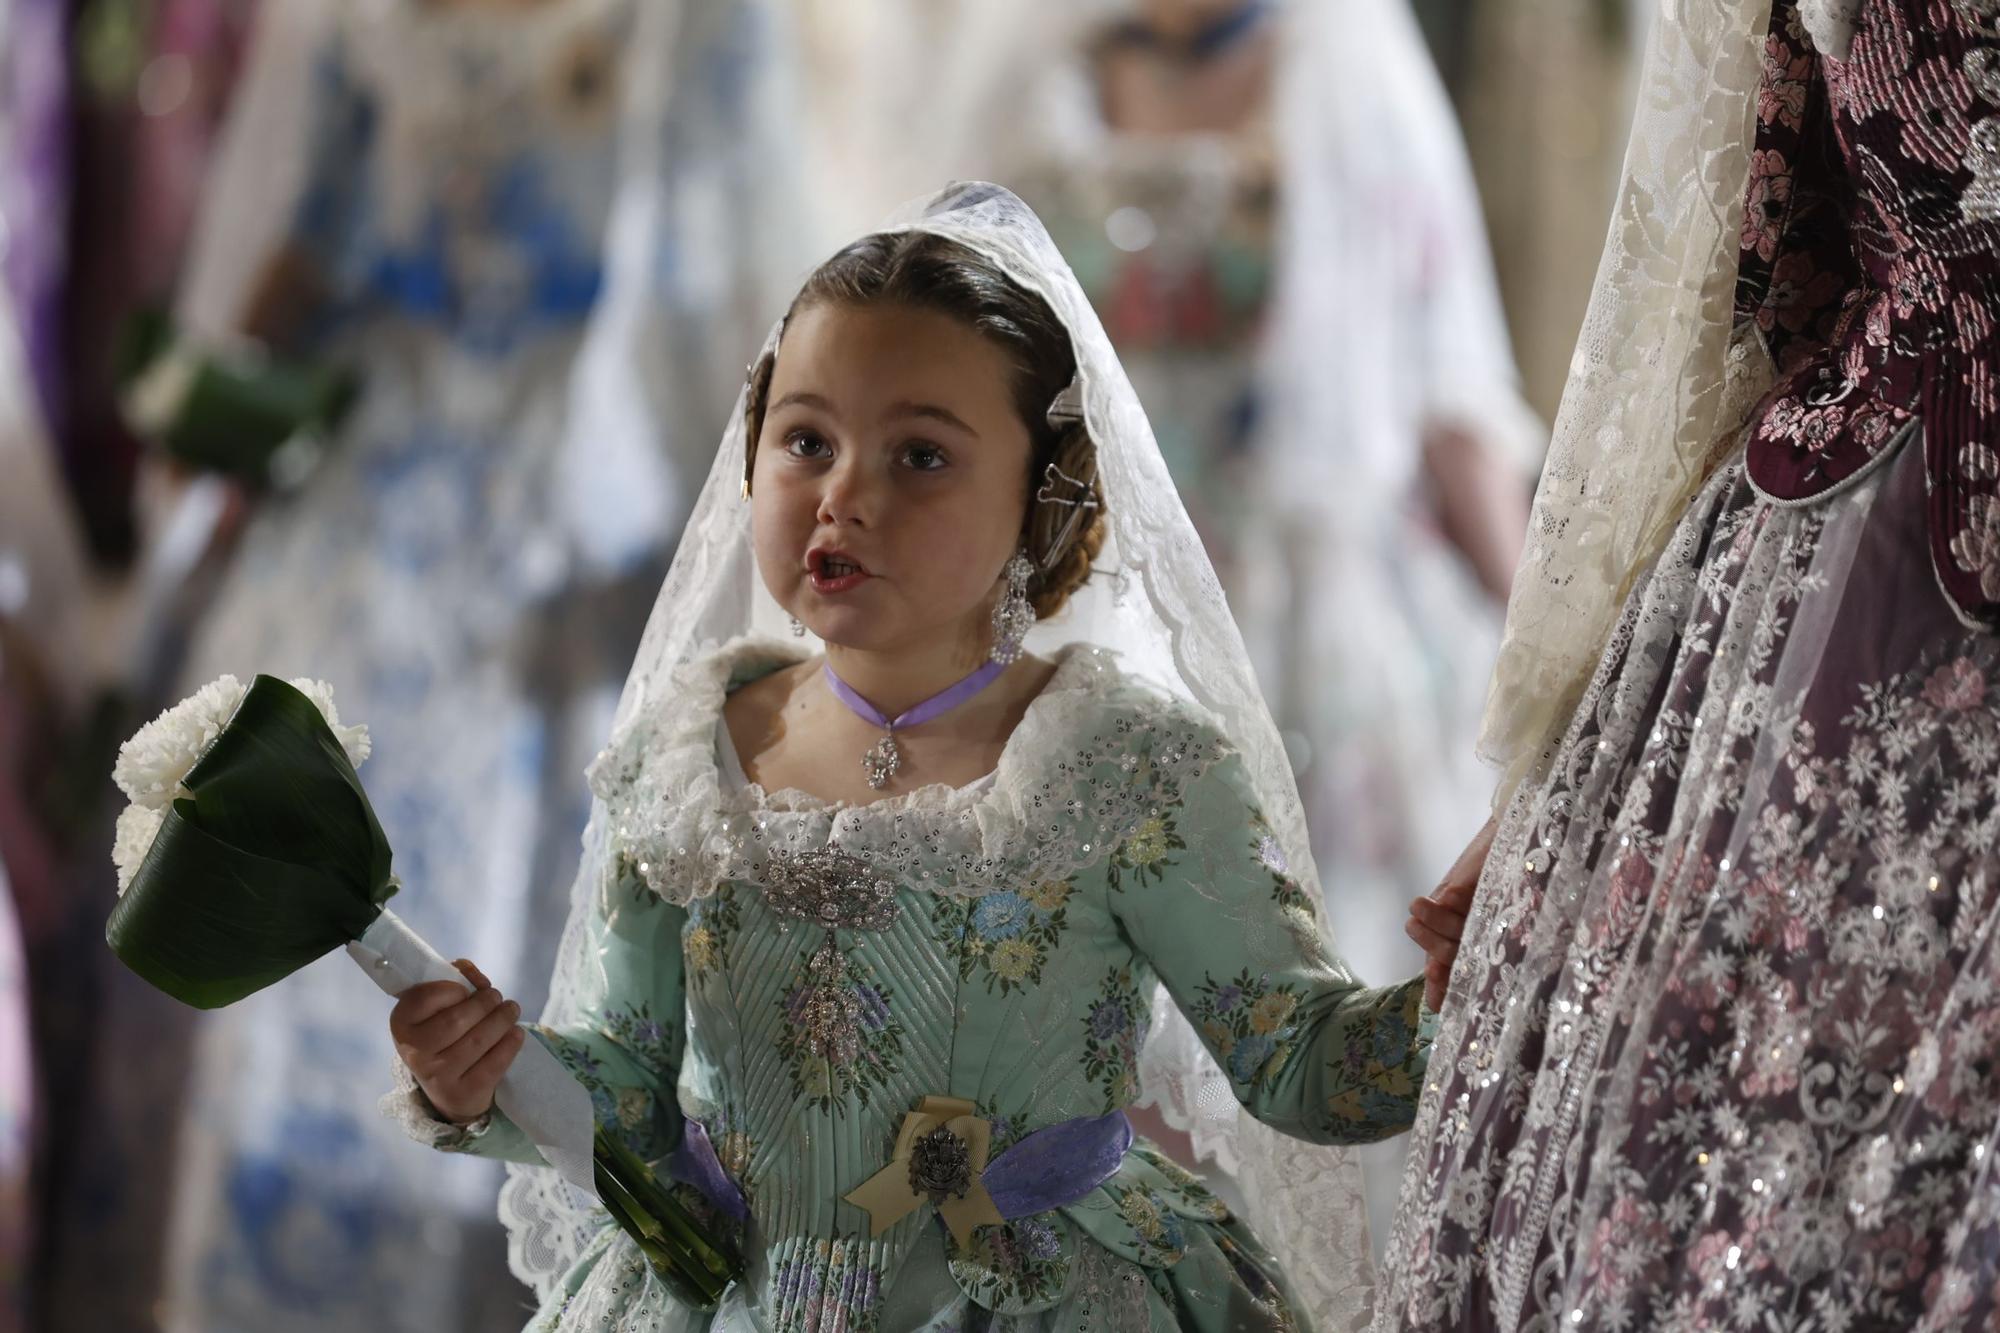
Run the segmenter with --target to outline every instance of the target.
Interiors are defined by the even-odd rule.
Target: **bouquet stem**
[[[588,1093],[539,1041],[526,1041],[495,1093],[496,1104],[536,1145],[545,1160],[574,1185],[601,1199],[621,1228],[637,1243],[656,1273],[682,1301],[701,1309],[713,1309],[730,1282],[741,1276],[744,1262],[726,1242],[709,1238],[703,1225],[661,1186],[637,1155],[596,1126]],[[359,940],[347,946],[350,954],[384,992],[393,995],[428,981],[454,981],[471,990],[471,983],[392,912],[385,909]]]

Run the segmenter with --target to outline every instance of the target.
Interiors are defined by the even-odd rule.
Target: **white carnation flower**
[[[234,675],[224,675],[169,709],[139,731],[121,747],[114,769],[114,780],[132,803],[163,811],[177,795],[188,773],[231,719],[247,691]]]
[[[129,886],[150,849],[166,817],[166,808],[131,804],[121,814],[117,822],[112,858],[117,871],[117,889],[121,897]]]
[[[120,894],[126,890],[149,849],[173,800],[183,794],[184,779],[234,717],[248,690],[234,675],[224,675],[167,710],[121,746],[113,777],[131,803],[118,819],[113,850]],[[329,684],[304,678],[289,682],[317,707],[353,765],[360,766],[372,750],[366,726],[342,727]]]
[[[318,708],[352,764],[358,768],[372,753],[372,742],[367,728],[364,724],[346,727],[341,726],[331,687],[327,682],[309,678],[297,678],[288,682],[303,694]]]

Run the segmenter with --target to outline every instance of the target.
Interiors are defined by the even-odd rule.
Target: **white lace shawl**
[[[1636,573],[1651,561],[1757,396],[1733,391],[1729,382],[1741,218],[1771,0],[1663,0],[1652,30],[1621,186],[1531,519],[1528,545],[1515,583],[1483,728],[1482,753],[1508,770],[1501,800],[1544,761],[1586,684]],[[1738,345],[1739,366],[1756,349]]]

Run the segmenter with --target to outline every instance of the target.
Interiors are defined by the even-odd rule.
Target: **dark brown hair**
[[[1038,618],[1054,615],[1086,580],[1106,537],[1106,516],[1097,471],[1096,446],[1082,420],[1055,427],[1046,420],[1049,406],[1075,377],[1076,365],[1069,333],[1043,299],[1012,281],[993,263],[961,244],[927,232],[873,234],[846,247],[813,272],[792,304],[786,321],[807,307],[829,304],[857,307],[896,305],[945,314],[981,334],[1007,354],[1014,367],[1013,399],[1032,441],[1022,542],[1039,569],[1028,590]],[[1051,464],[1066,477],[1089,481],[1089,496],[1098,503],[1072,526],[1072,505],[1037,500]],[[747,399],[747,454],[753,456],[764,422],[775,359],[765,355],[753,369]],[[1058,484],[1057,500],[1079,500],[1074,487]],[[1060,538],[1062,550],[1050,550]]]

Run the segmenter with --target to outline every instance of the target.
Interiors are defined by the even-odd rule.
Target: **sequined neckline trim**
[[[796,650],[765,640],[740,640],[679,670],[651,706],[593,763],[590,776],[614,852],[657,892],[675,902],[688,902],[731,880],[762,881],[769,861],[834,848],[854,855],[909,887],[972,896],[1004,882],[1066,877],[1090,865],[1228,751],[1219,733],[1193,705],[1171,699],[1127,676],[1112,653],[1083,644],[1064,650],[1053,676],[1009,737],[988,783],[955,788],[938,783],[862,805],[826,802],[799,791],[725,787],[715,738],[729,688],[804,658]]]

